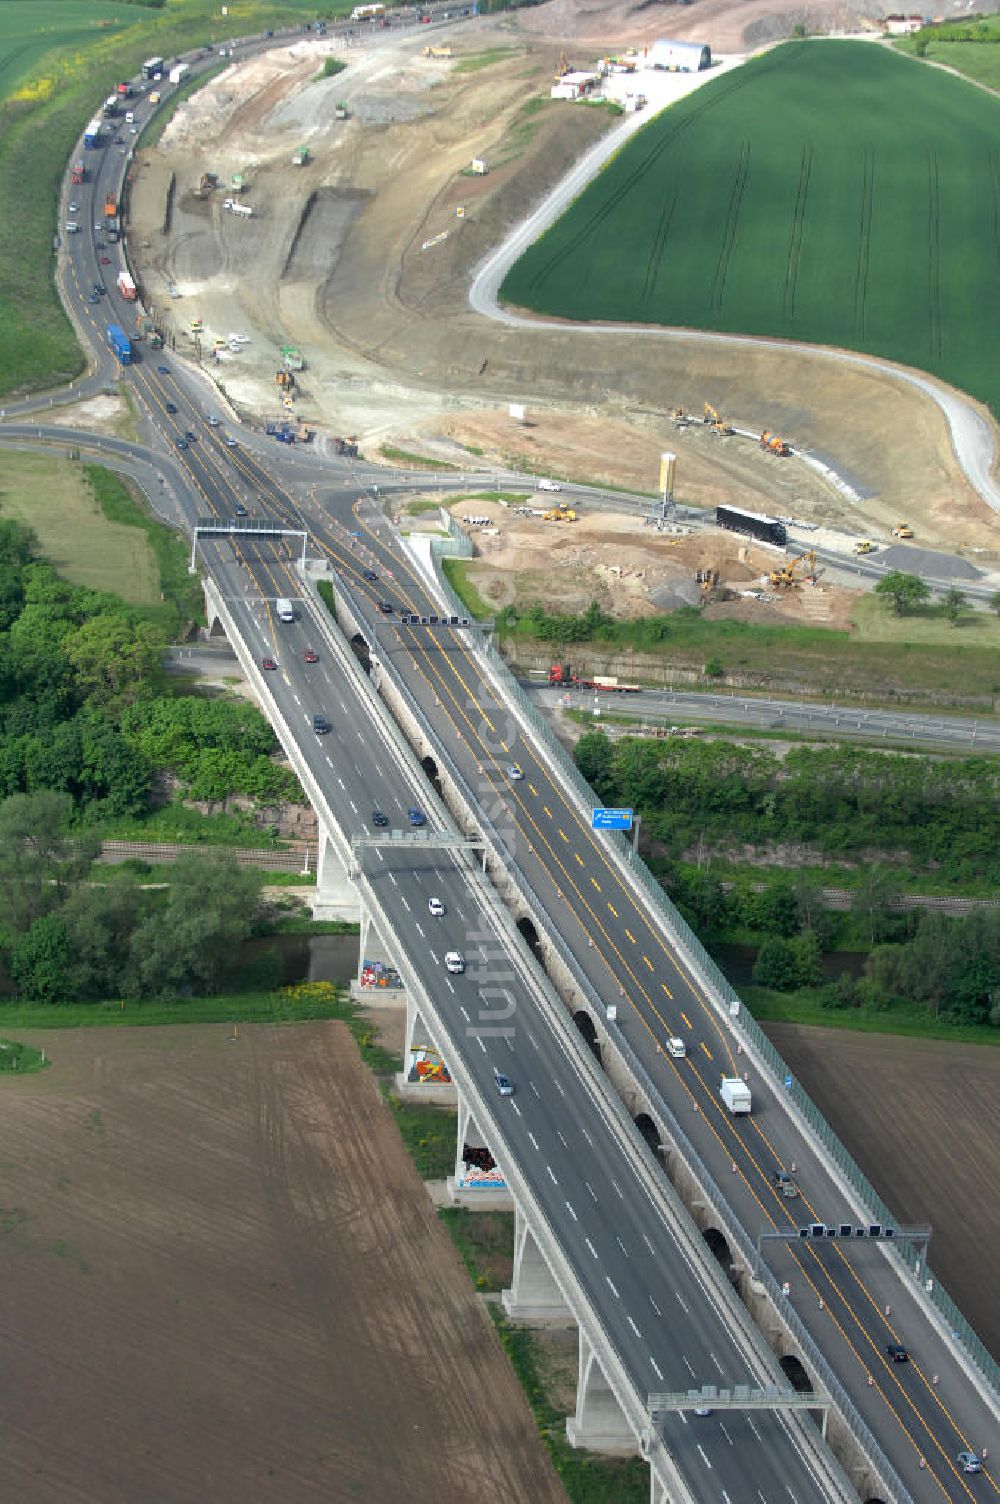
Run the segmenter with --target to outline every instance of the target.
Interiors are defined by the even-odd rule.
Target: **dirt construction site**
[[[465,299],[472,270],[612,122],[606,111],[548,99],[549,84],[563,61],[593,67],[595,38],[557,1],[521,15],[402,34],[370,32],[364,40],[306,39],[227,69],[181,107],[156,148],[138,152],[132,179],[130,248],[147,296],[177,353],[199,361],[242,417],[255,422],[289,413],[325,434],[357,435],[363,456],[378,461],[383,450],[421,454],[453,464],[506,463],[584,482],[655,491],[661,451],[677,453],[677,501],[707,508],[724,503],[802,520],[849,557],[854,538],[890,543],[892,527],[905,518],[921,547],[948,552],[994,550],[996,520],[967,484],[954,458],[943,416],[926,397],[877,373],[826,364],[801,352],[714,346],[506,328],[472,314]],[[775,560],[704,533],[705,547],[653,538],[636,517],[623,563],[622,517],[590,508],[572,538],[544,543],[566,579],[555,591],[569,603],[581,594],[581,562],[593,585],[626,579],[646,589],[614,589],[620,602],[655,610],[690,599],[694,572],[716,569],[731,588],[753,588]],[[762,16],[773,29],[788,19],[776,0],[743,7],[712,0],[698,16],[712,45],[750,45]],[[829,578],[774,602],[741,603],[738,609],[835,624],[845,617],[844,593]],[[780,432],[794,449],[787,458],[761,453],[754,440],[712,432],[700,422],[706,402],[737,428]],[[291,388],[275,383],[288,345],[302,354]],[[509,402],[525,403],[531,421],[517,427],[506,417]],[[487,543],[486,560],[500,574],[514,562]],[[679,409],[699,419],[679,429],[669,415]],[[347,65],[332,77],[321,76],[330,58]],[[852,19],[841,6],[827,17],[840,26]],[[613,31],[600,52],[620,43]]]
[[[2,1358],[0,1497],[7,1504],[207,1504],[329,1504],[401,1498],[445,1504],[566,1504],[517,1379],[400,1140],[397,1127],[345,1026],[330,1022],[278,1027],[217,1025],[51,1031],[32,1037],[52,1062],[40,1075],[4,1080]]]

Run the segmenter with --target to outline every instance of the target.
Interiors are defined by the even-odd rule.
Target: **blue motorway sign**
[[[593,812],[592,825],[593,830],[631,830],[633,822],[633,810],[629,808],[595,808]]]

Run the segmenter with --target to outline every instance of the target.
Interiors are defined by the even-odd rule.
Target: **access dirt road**
[[[246,1504],[247,1500],[302,1504],[402,1498],[459,1504],[566,1503],[518,1384],[346,1028],[333,1022],[243,1029],[234,1043],[228,1026],[62,1031],[31,1035],[54,1062],[42,1075],[1,1082],[4,1111],[0,1387],[0,1500],[30,1504],[107,1504],[119,1500],[166,1504]]]
[[[994,1356],[1000,1356],[1000,1308],[994,1296],[1000,1276],[1000,1201],[995,1192],[1000,1151],[996,1104],[1000,1097],[1000,1048],[770,1023],[765,1030],[892,1211],[906,1222],[930,1221],[934,1229],[928,1258],[933,1269]]]
[[[315,81],[332,42],[307,42],[226,71],[179,113],[158,150],[137,156],[131,245],[155,305],[166,309],[180,346],[191,316],[203,319],[202,355],[238,405],[257,414],[278,409],[274,375],[282,342],[296,343],[307,358],[297,411],[336,432],[358,432],[372,454],[387,437],[402,448],[438,438],[442,418],[524,401],[550,413],[552,430],[566,412],[643,426],[653,444],[679,450],[683,487],[686,443],[666,417],[672,406],[699,413],[708,400],[740,427],[773,429],[836,465],[866,498],[851,521],[864,537],[905,516],[929,546],[992,546],[996,524],[957,468],[943,416],[923,394],[874,372],[817,360],[806,353],[758,346],[738,352],[682,338],[668,341],[494,326],[465,307],[471,271],[610,124],[604,112],[546,99],[560,44],[528,32],[522,16],[434,32],[434,42],[453,47],[453,60],[421,57],[422,36],[399,37],[342,54],[349,67],[337,77]],[[708,453],[718,500],[734,500],[759,484],[745,447]],[[239,219],[223,209],[224,188],[201,201],[191,192],[205,171],[246,174],[254,219]],[[820,500],[820,478],[793,460],[788,481],[774,471],[773,509]],[[242,352],[208,360],[212,338],[235,332],[251,336]],[[313,155],[308,167],[291,167],[292,151],[304,143]],[[488,176],[469,174],[473,156],[488,160]],[[334,119],[337,101],[347,103],[350,119]],[[593,64],[589,47],[570,62]]]

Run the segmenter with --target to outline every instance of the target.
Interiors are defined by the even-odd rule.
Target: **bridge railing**
[[[603,831],[604,840],[616,850],[647,897],[654,914],[707,993],[730,1017],[729,1022],[771,1074],[774,1091],[785,1093],[864,1206],[871,1212],[870,1220],[893,1226],[899,1222],[875,1189],[736,992],[623,834]],[[893,1246],[891,1256],[900,1260],[943,1320],[953,1341],[959,1343],[991,1392],[994,1404],[1000,1403],[1000,1366],[928,1265],[920,1263],[917,1249]],[[483,641],[480,650],[489,673],[501,688],[504,696],[516,705],[565,783],[574,791],[584,807],[599,808],[603,806],[538,709],[514,677],[492,642]],[[431,557],[437,562],[446,557],[472,557],[473,547],[467,536],[450,520],[450,538],[432,540]],[[464,613],[467,609],[439,567],[438,581],[453,610]]]

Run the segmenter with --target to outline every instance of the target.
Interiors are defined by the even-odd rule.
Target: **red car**
[[[308,664],[314,664],[319,661],[318,654],[310,648],[305,651],[304,656],[304,661]]]
[[[264,657],[262,660],[262,668],[265,670],[275,670],[277,667],[276,661],[270,657]]]
[[[111,259],[107,255],[103,255],[99,258],[102,265],[111,265]]]

